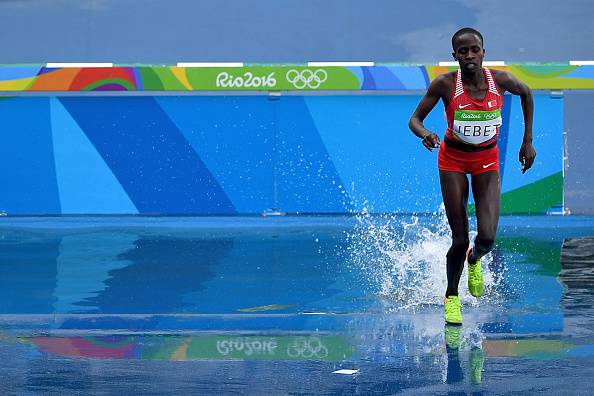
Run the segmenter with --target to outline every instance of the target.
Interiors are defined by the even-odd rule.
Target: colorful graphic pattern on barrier
[[[352,67],[332,66],[326,67],[288,66],[249,66],[236,68],[222,67],[130,66],[50,68],[33,64],[33,66],[0,66],[0,91],[11,92],[24,91],[242,91],[292,90],[303,91],[331,90],[425,90],[430,81],[438,75],[456,69],[456,67],[395,65]],[[533,89],[594,89],[594,65],[576,66],[565,64],[554,65],[544,64],[498,66],[492,68],[510,72],[526,83]]]
[[[436,165],[437,154],[426,151],[408,129],[407,122],[420,97],[416,95],[382,95],[378,96],[181,96],[17,97],[0,99],[0,129],[3,142],[0,146],[1,184],[6,187],[0,197],[0,211],[9,215],[48,214],[256,214],[266,212],[311,213],[346,213],[364,208],[378,212],[433,212],[439,208],[441,201]],[[563,202],[563,128],[563,100],[559,96],[535,95],[534,143],[538,153],[533,169],[522,176],[517,159],[523,131],[520,99],[506,95],[502,112],[504,121],[500,135],[500,159],[504,213],[561,211]],[[442,135],[445,128],[442,112],[437,109],[426,120],[426,126]]]

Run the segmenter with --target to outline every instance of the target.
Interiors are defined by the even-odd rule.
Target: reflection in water
[[[575,335],[586,336],[594,339],[594,237],[585,237],[564,240],[561,256],[561,271],[558,278],[564,287],[564,291],[561,303],[565,319],[565,333]]]
[[[446,384],[453,384],[464,381],[464,375],[461,367],[459,355],[459,350],[455,349],[447,348],[447,371]]]
[[[461,356],[461,349],[463,349],[462,340],[462,326],[446,325],[444,329],[444,337],[447,356],[447,370],[446,383],[451,384],[462,382],[465,376],[460,362]],[[468,377],[471,383],[475,385],[481,384],[482,376],[484,360],[484,356],[482,348],[482,343],[470,345],[470,350],[468,354]]]
[[[353,286],[356,275],[344,268],[342,258],[335,253],[345,250],[345,242],[340,240],[341,233],[289,231],[280,234],[275,229],[261,232],[216,232],[212,234],[208,231],[171,232],[167,230],[107,230],[77,231],[49,230],[25,232],[4,230],[0,242],[0,314],[94,314],[133,314],[226,313],[347,311],[358,305],[367,306],[371,303],[361,297],[361,289]]]
[[[478,322],[473,328],[458,326],[451,334],[443,325],[441,334],[424,331],[422,325],[428,318],[394,316],[390,318],[378,318],[365,322],[350,319],[352,327],[349,332],[340,334],[260,335],[222,334],[188,335],[127,335],[71,337],[47,336],[18,336],[19,344],[33,347],[50,359],[54,356],[103,361],[107,360],[212,362],[225,361],[244,362],[243,366],[236,366],[227,374],[217,375],[210,380],[212,384],[228,375],[235,377],[245,375],[244,370],[250,367],[249,362],[277,362],[275,366],[263,366],[260,371],[271,370],[282,362],[304,362],[301,366],[281,366],[290,372],[280,371],[281,376],[307,377],[314,371],[329,373],[340,367],[360,369],[359,382],[363,389],[370,390],[365,383],[378,375],[383,375],[383,393],[392,393],[404,388],[421,388],[440,381],[438,373],[442,373],[441,382],[449,385],[464,384],[477,385],[489,382],[494,374],[484,369],[498,369],[496,376],[506,374],[496,365],[485,366],[485,359],[516,359],[516,364],[521,364],[520,359],[543,361],[594,357],[594,345],[576,345],[556,339],[513,338],[505,339],[483,339],[484,335],[478,332]],[[318,383],[324,389],[333,389],[331,384]],[[383,339],[371,339],[365,336],[371,333]],[[333,366],[320,366],[316,363],[333,363]],[[396,326],[393,320],[401,320]]]
[[[462,326],[454,326],[446,325],[444,329],[444,336],[447,355],[447,372],[446,383],[451,384],[461,382],[464,378],[460,364],[459,351],[461,344],[461,334]]]
[[[470,373],[471,383],[477,385],[482,382],[482,377],[484,366],[484,354],[483,349],[475,347],[471,349],[469,359],[469,369]]]
[[[59,254],[59,248],[61,241],[61,237],[41,237],[31,232],[8,232],[1,229],[0,234],[0,313],[53,313],[55,300],[53,293],[56,286],[56,278],[57,274],[56,261]]]
[[[22,390],[37,392],[83,389],[91,393],[111,384],[112,378],[138,386],[158,382],[184,395],[197,387],[207,393],[260,391],[273,394],[299,388],[304,393],[351,394],[392,394],[408,390],[424,394],[467,393],[487,389],[495,393],[507,393],[511,384],[527,392],[573,386],[585,393],[568,374],[581,377],[594,365],[594,279],[590,241],[567,240],[562,247],[558,236],[540,239],[526,237],[520,228],[514,235],[501,235],[488,266],[493,288],[483,299],[465,298],[463,326],[450,333],[443,323],[443,308],[438,304],[420,304],[411,309],[391,309],[401,301],[371,292],[361,284],[370,279],[365,270],[406,269],[367,257],[366,267],[349,266],[346,261],[353,244],[343,230],[311,231],[221,232],[215,235],[205,231],[120,230],[42,233],[5,231],[0,243],[0,325],[0,368],[12,382],[0,383],[0,391],[7,393]],[[402,246],[383,246],[395,256],[384,255],[382,260],[406,260],[427,246],[440,248],[443,237],[438,236],[433,245],[411,244],[413,251],[402,251]],[[374,230],[386,242],[398,240],[379,222]],[[397,271],[382,274],[396,277],[390,290],[415,273],[407,270],[401,279]],[[338,368],[360,369],[354,377],[331,375]],[[432,233],[424,232],[423,225],[409,227],[431,242]],[[437,251],[430,251],[416,261],[422,270],[426,260]],[[37,326],[44,317],[48,321],[42,336]],[[401,295],[410,297],[422,281]],[[20,317],[19,313],[48,314]],[[446,275],[440,260],[440,276]],[[434,274],[418,272],[429,279]],[[420,235],[412,233],[409,242]]]
[[[152,313],[184,311],[183,298],[185,294],[203,289],[204,283],[215,276],[211,268],[227,255],[233,246],[233,240],[229,238],[205,239],[191,239],[164,237],[146,237],[135,240],[133,248],[118,255],[118,260],[128,260],[131,264],[122,268],[114,269],[109,272],[110,278],[105,281],[106,288],[97,295],[77,304],[92,307],[95,311],[114,313]]]
[[[280,335],[276,336],[210,335],[195,336],[163,335],[153,336],[147,335],[131,336],[60,337],[44,336],[20,337],[19,342],[36,346],[41,352],[70,357],[155,360],[174,360],[178,361],[197,360],[264,360],[285,361],[300,360],[337,362],[352,358],[353,348],[345,337],[333,335],[302,335],[298,336]]]
[[[543,360],[552,359],[567,358],[572,355],[571,351],[577,347],[572,343],[557,339],[540,339],[518,338],[511,338],[509,339],[501,339],[485,340],[483,344],[487,356],[498,357],[519,357]]]
[[[594,303],[594,237],[587,238],[577,238],[565,240],[563,244],[561,259],[562,272],[558,275],[560,280],[565,286],[565,292],[562,299],[562,305],[570,316],[573,310],[588,309],[593,309]]]
[[[183,312],[186,304],[183,300],[186,294],[203,290],[204,284],[214,276],[212,268],[228,255],[234,244],[233,237],[210,238],[203,236],[192,238],[157,235],[143,236],[133,232],[83,232],[79,233],[16,231],[2,231],[0,242],[0,313],[8,314],[84,313],[142,313]]]
[[[183,310],[183,296],[187,293],[205,288],[204,283],[215,275],[211,270],[229,251],[233,246],[233,240],[228,238],[204,239],[163,238],[141,238],[136,241],[133,248],[119,255],[118,259],[131,261],[131,265],[109,271],[110,279],[105,281],[106,288],[95,297],[89,298],[77,305],[92,307],[101,312],[120,313],[139,313],[174,312],[179,309]]]
[[[109,272],[115,269],[121,268],[131,264],[128,260],[116,258],[120,253],[135,248],[134,241],[139,237],[130,233],[97,233],[90,234],[82,234],[66,235],[62,237],[59,247],[59,255],[57,261],[56,287],[54,293],[56,300],[54,307],[55,312],[76,312],[81,310],[80,302],[93,297],[106,288],[105,282],[109,277]]]

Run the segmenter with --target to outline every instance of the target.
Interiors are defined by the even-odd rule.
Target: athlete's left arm
[[[520,96],[524,119],[524,135],[522,145],[519,152],[519,160],[522,165],[522,173],[525,173],[533,164],[536,156],[536,152],[532,145],[533,108],[534,109],[532,92],[528,86],[511,74],[503,71],[497,71],[494,76],[497,83],[500,87],[513,94]]]

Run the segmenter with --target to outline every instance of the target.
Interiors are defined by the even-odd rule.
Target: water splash
[[[451,235],[445,214],[443,204],[439,211],[429,215],[417,215],[371,214],[365,209],[356,214],[357,226],[347,234],[350,247],[350,263],[361,273],[369,288],[396,309],[408,309],[431,305],[442,305],[447,284],[446,265],[445,256],[451,244]],[[488,268],[493,256],[489,254],[482,259],[486,295],[494,295],[496,279]],[[467,272],[465,268],[460,283],[460,296],[466,304],[477,305],[477,300],[466,290]],[[477,233],[472,231],[470,236],[472,240]]]

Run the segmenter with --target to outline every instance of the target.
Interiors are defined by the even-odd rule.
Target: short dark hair
[[[455,42],[459,36],[468,33],[474,34],[480,38],[481,44],[484,44],[483,38],[481,33],[475,29],[470,27],[466,27],[457,31],[452,37],[452,47],[455,52]]]

